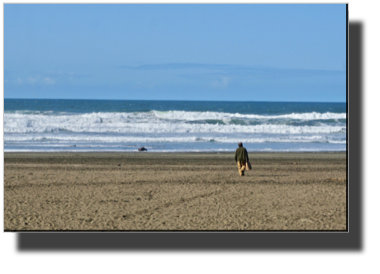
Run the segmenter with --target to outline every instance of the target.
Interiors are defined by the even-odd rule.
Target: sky
[[[253,101],[346,102],[346,5],[341,4],[70,4],[4,4],[4,98],[161,100]]]

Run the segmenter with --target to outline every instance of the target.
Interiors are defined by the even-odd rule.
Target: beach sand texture
[[[249,153],[253,169],[246,172],[246,176],[240,178],[232,153],[142,153],[5,153],[4,164],[4,227],[5,231],[22,230],[346,230],[346,153]]]

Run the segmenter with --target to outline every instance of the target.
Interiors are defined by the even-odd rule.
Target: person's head
[[[243,145],[240,141],[238,144],[239,147],[242,147]]]

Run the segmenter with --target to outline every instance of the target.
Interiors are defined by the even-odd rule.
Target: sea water
[[[107,151],[132,152],[143,146],[150,152],[211,152],[234,151],[239,141],[250,151],[282,152],[286,151],[301,152],[336,151],[346,151],[346,103],[237,102],[184,101],[91,100],[4,99],[4,152],[25,151],[47,152],[92,151]]]

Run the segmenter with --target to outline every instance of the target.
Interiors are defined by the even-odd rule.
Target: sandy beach
[[[4,227],[5,231],[36,230],[295,230],[346,230],[346,153],[249,153],[253,169],[246,172],[246,176],[240,178],[232,153],[143,153],[4,153]]]

